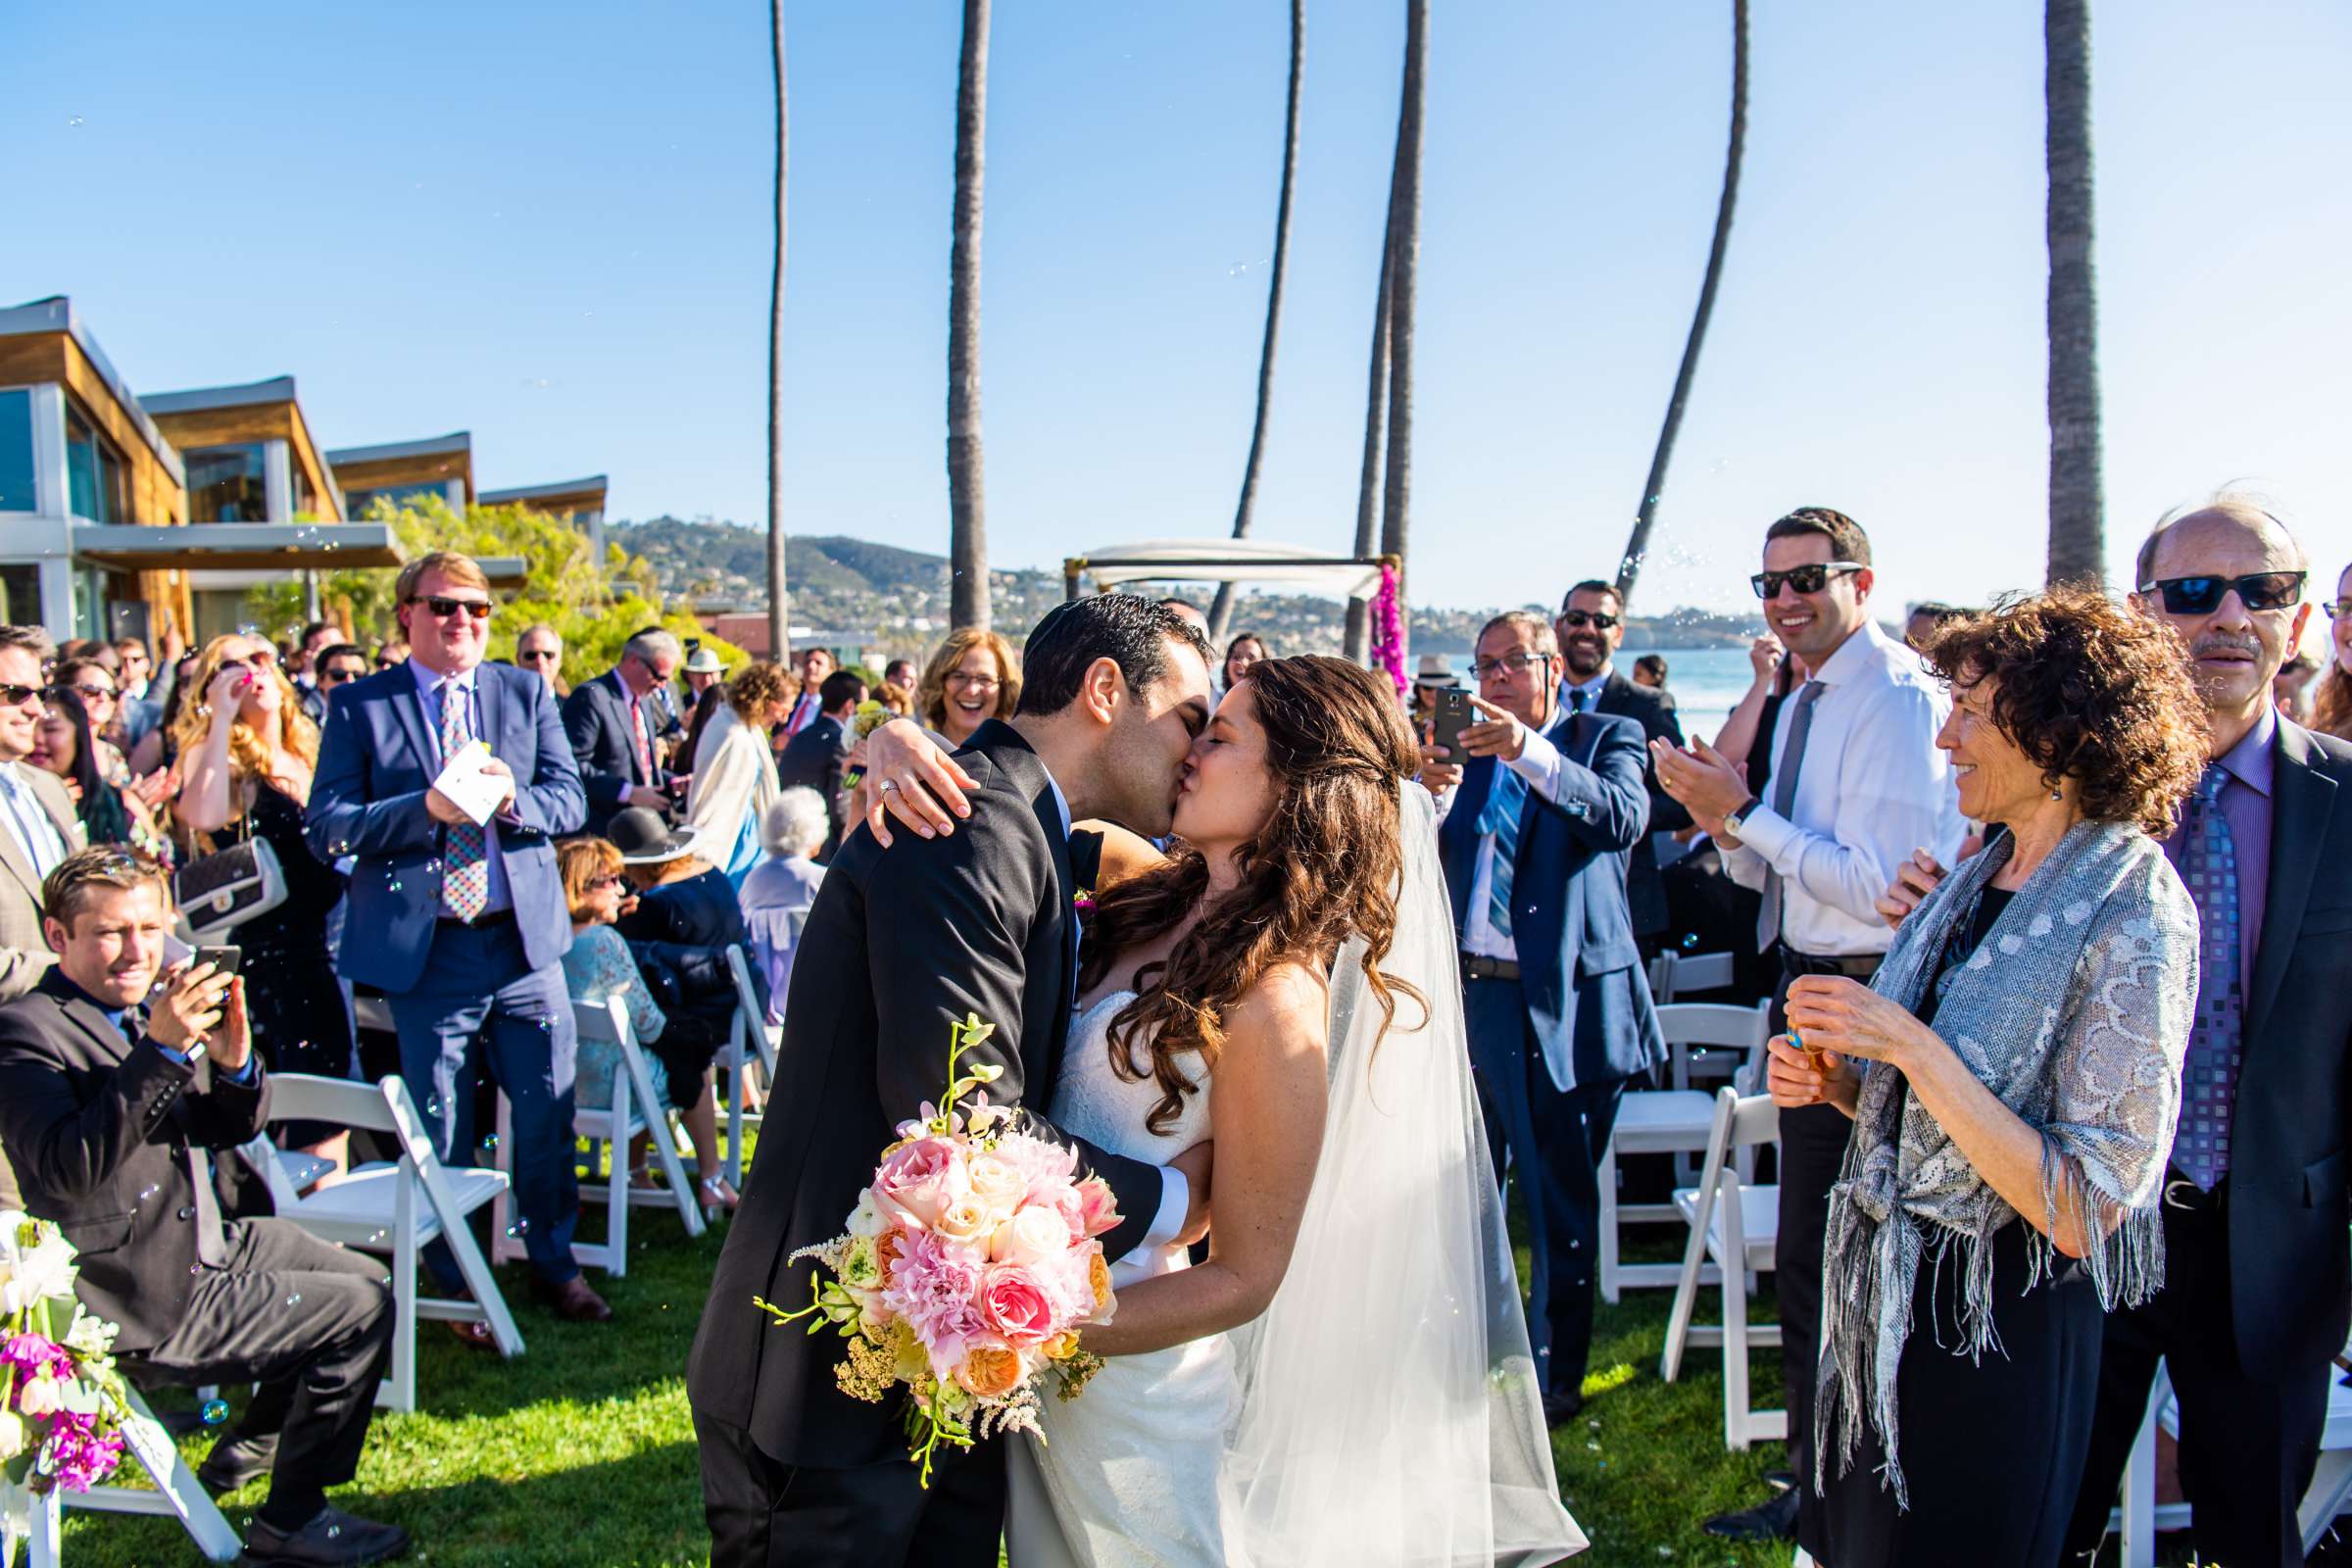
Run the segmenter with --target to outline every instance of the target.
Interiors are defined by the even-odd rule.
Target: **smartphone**
[[[194,950],[193,964],[213,964],[216,975],[235,975],[241,966],[242,947],[232,945],[200,947]]]
[[[1438,690],[1432,732],[1433,744],[1446,750],[1448,762],[1458,765],[1464,759],[1460,737],[1463,730],[1476,720],[1467,689],[1452,687]]]

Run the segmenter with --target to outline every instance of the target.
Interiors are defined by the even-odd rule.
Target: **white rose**
[[[27,1379],[18,1390],[17,1404],[20,1411],[28,1416],[42,1416],[54,1414],[64,1406],[64,1390],[56,1380],[46,1376]]]
[[[1031,1205],[1022,1209],[996,1229],[991,1241],[991,1256],[993,1261],[1028,1264],[1064,1253],[1070,1246],[1071,1236],[1067,1223],[1055,1209],[1042,1205]]]
[[[995,1214],[976,1198],[967,1197],[949,1205],[940,1215],[932,1228],[937,1234],[949,1240],[976,1247],[986,1244],[997,1224]]]
[[[1028,1189],[1028,1178],[1018,1167],[992,1152],[973,1155],[969,1166],[972,1194],[999,1221],[1008,1219],[1019,1205]]]
[[[23,1418],[14,1411],[0,1410],[0,1462],[11,1460],[23,1453],[28,1442],[27,1429]]]
[[[868,1189],[860,1193],[858,1206],[849,1217],[845,1227],[848,1234],[854,1237],[868,1239],[877,1238],[888,1224]]]

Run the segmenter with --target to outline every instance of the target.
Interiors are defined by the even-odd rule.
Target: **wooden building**
[[[345,516],[365,517],[375,499],[385,496],[397,507],[429,495],[440,495],[454,511],[463,514],[475,498],[469,432],[461,431],[442,436],[381,445],[333,450],[324,455],[342,488]]]

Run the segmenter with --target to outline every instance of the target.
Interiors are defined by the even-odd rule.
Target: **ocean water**
[[[1668,691],[1675,697],[1687,735],[1694,730],[1710,739],[1749,688],[1753,676],[1744,647],[1693,649],[1650,649],[1627,647],[1616,656],[1615,668],[1631,678],[1634,662],[1646,653],[1656,653],[1668,662]],[[1469,672],[1470,661],[1466,656],[1450,661],[1463,683],[1474,685]]]

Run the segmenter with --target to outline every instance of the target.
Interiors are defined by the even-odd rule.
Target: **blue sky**
[[[0,55],[0,140],[12,153],[0,303],[70,292],[134,388],[164,390],[291,373],[326,445],[363,445],[470,427],[486,488],[609,471],[614,514],[762,518],[769,92],[762,5],[141,4],[24,10]],[[1793,0],[1756,9],[1748,159],[1727,277],[1664,504],[1645,604],[1739,605],[1763,522],[1797,503],[1840,506],[1871,529],[1886,595],[1973,600],[2039,577],[2043,531],[2041,7],[2019,0],[1949,9]],[[1622,546],[1695,293],[1719,182],[1730,62],[1729,4],[1436,3],[1432,27],[1415,452],[1413,592],[1431,604],[1513,603],[1609,569]],[[991,540],[998,564],[1039,566],[1118,539],[1225,533],[1247,446],[1279,158],[1287,26],[1282,0],[1006,0],[992,39],[983,383]],[[2234,478],[2258,479],[2331,574],[2352,552],[2352,481],[2340,455],[2352,366],[2352,206],[2341,198],[2352,13],[2321,0],[2229,6],[2139,0],[2097,7],[2095,96],[2109,529],[2118,567],[2158,512]],[[944,354],[957,7],[836,1],[791,6],[792,192],[788,286],[788,526],[945,551]],[[1401,4],[1312,0],[1296,237],[1259,535],[1333,550],[1350,538],[1372,293],[1396,109]]]

